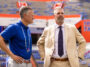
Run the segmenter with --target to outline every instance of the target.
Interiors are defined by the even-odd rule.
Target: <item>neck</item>
[[[25,20],[21,19],[22,23],[26,26],[28,26],[28,24]]]

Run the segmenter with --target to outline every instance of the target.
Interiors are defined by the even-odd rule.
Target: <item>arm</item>
[[[86,48],[86,42],[84,38],[76,28],[75,26],[76,39],[78,42],[78,47],[79,45],[78,52],[79,58],[84,59],[84,55]]]
[[[5,30],[0,33],[0,48],[4,51],[14,60],[18,63],[22,63],[22,60],[24,60],[20,57],[13,54],[7,47],[4,41],[5,40],[9,40],[17,34],[16,31],[17,31],[16,28],[17,28],[16,25],[12,24],[13,25],[9,25]]]
[[[13,56],[13,54],[7,47],[4,41],[4,39],[1,35],[0,37],[0,48],[4,51],[10,56]]]
[[[23,62],[23,58],[20,57],[13,54],[7,47],[4,41],[4,39],[1,35],[0,37],[0,48],[4,51],[14,60],[18,63],[22,63]]]
[[[37,43],[37,44],[41,58],[41,60],[44,60],[45,52],[45,46],[44,48],[45,42],[45,38],[47,34],[47,29],[44,29],[43,33],[39,39]]]
[[[37,67],[37,65],[33,56],[32,54],[30,61],[31,59],[32,67]]]

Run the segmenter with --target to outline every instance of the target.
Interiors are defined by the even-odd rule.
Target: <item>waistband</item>
[[[55,58],[51,57],[51,61],[68,61],[68,58]]]

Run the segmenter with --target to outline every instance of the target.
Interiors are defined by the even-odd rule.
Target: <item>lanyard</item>
[[[28,53],[30,50],[29,46],[28,48],[26,37],[23,27],[21,26],[22,31],[24,36],[25,42],[25,47]],[[27,30],[28,34],[29,45],[30,47],[30,40],[29,29],[28,32]]]

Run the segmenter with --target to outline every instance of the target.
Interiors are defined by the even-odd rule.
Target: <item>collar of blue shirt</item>
[[[21,22],[23,21],[19,21],[19,23],[23,28],[28,29],[28,26],[26,26]]]

